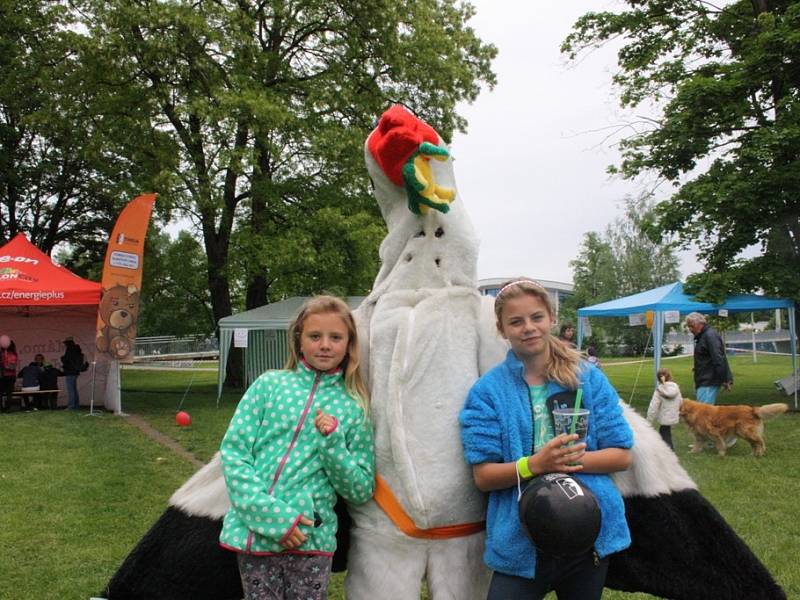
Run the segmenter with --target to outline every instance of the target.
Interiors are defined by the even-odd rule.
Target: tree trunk
[[[230,296],[230,289],[227,271],[227,264],[230,235],[230,228],[221,227],[219,232],[214,231],[213,220],[209,214],[203,213],[203,221],[204,241],[208,264],[208,280],[213,317],[215,325],[220,319],[232,315],[232,306]],[[241,354],[237,352],[231,352],[226,368],[226,384],[235,387],[243,387]]]
[[[270,193],[272,189],[272,164],[269,146],[266,142],[268,134],[262,131],[255,137],[254,146],[258,168],[252,173],[251,206],[251,231],[254,236],[261,238],[264,234],[268,218],[268,208]],[[246,301],[246,308],[250,310],[267,304],[268,281],[264,273],[254,273],[247,284]]]

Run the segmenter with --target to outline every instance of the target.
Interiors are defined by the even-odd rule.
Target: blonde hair
[[[555,381],[561,385],[571,389],[576,389],[579,385],[580,353],[569,345],[551,334],[547,337],[548,359],[545,368],[545,374],[548,380]],[[543,303],[550,317],[554,319],[555,315],[550,296],[546,289],[536,281],[525,278],[519,278],[510,281],[503,285],[495,298],[494,309],[497,321],[497,329],[502,332],[502,315],[504,306],[508,300],[527,295],[537,298]]]
[[[354,397],[366,415],[369,407],[369,393],[360,371],[360,354],[357,330],[354,319],[349,307],[344,301],[337,297],[329,295],[319,295],[306,300],[297,316],[291,323],[288,331],[289,345],[289,352],[284,369],[295,370],[302,358],[301,347],[301,337],[305,320],[308,316],[316,314],[334,314],[342,319],[348,329],[348,344],[347,353],[340,366],[344,372],[345,387],[349,395]]]

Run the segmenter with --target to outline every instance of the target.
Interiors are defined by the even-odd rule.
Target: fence
[[[178,357],[211,358],[216,358],[219,354],[219,342],[215,335],[201,335],[179,337],[175,336],[163,336],[141,337],[136,339],[134,350],[135,360],[144,359],[157,360]]]
[[[789,330],[768,330],[753,333],[749,331],[728,331],[720,333],[723,337],[726,347],[734,349],[745,350],[751,349],[754,344],[757,350],[762,351],[784,353],[791,353],[791,344]],[[682,345],[684,353],[692,353],[694,345],[694,337],[690,334],[672,331],[664,334],[664,346],[673,346]]]

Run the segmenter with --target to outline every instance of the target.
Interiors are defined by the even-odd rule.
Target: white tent
[[[288,349],[287,332],[290,323],[296,316],[307,297],[293,297],[223,318],[218,321],[220,345],[218,380],[218,400],[221,395],[232,341],[236,338],[247,344],[244,348],[245,384],[249,386],[260,374],[269,369],[281,369],[286,360]],[[352,296],[345,299],[352,310],[357,308],[363,300],[363,296]]]

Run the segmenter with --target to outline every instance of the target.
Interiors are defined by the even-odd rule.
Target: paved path
[[[145,419],[139,415],[133,414],[128,414],[127,419],[141,430],[146,435],[155,441],[161,444],[198,467],[202,467],[205,463],[200,460],[193,454],[184,448],[176,441],[152,426]]]

